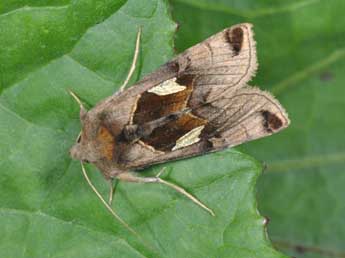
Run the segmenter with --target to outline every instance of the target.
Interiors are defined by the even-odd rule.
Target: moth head
[[[88,160],[84,157],[85,155],[82,147],[81,140],[81,135],[80,133],[76,142],[72,147],[70,150],[70,155],[73,159],[88,162]]]
[[[96,118],[92,115],[86,112],[80,115],[81,123],[82,127],[81,132],[75,144],[70,150],[70,154],[73,159],[80,160],[84,162],[89,162],[94,163],[100,160],[106,159],[111,160],[113,155],[114,144],[114,140],[113,136],[108,128],[104,126],[101,119]]]
[[[89,142],[90,134],[90,130],[88,120],[88,115],[86,110],[82,108],[81,110],[80,108],[80,120],[82,128],[75,143],[70,150],[70,154],[72,158],[76,160],[80,160],[84,162],[91,162],[95,161],[90,156],[89,154],[90,150]]]

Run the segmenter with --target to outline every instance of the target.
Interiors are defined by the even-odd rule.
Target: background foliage
[[[259,206],[261,213],[271,219],[268,229],[269,235],[275,246],[291,255],[299,257],[345,257],[345,194],[344,190],[345,180],[344,168],[345,162],[344,112],[345,108],[345,19],[341,18],[345,9],[345,2],[341,0],[322,1],[318,0],[268,1],[244,0],[172,0],[174,19],[182,25],[177,34],[176,46],[179,52],[219,30],[238,22],[250,22],[254,24],[259,58],[259,71],[253,83],[274,93],[288,111],[292,122],[290,128],[279,134],[271,137],[246,144],[240,149],[263,161],[266,165],[265,173],[259,184]]]
[[[14,0],[0,2],[0,159],[0,257],[228,257],[286,257],[272,248],[265,234],[263,220],[256,210],[255,185],[262,166],[252,158],[233,150],[167,164],[166,178],[185,187],[213,208],[218,217],[212,218],[179,195],[162,186],[119,184],[113,206],[142,236],[145,241],[130,234],[112,219],[83,181],[78,163],[69,158],[68,151],[79,131],[78,108],[66,91],[70,87],[90,106],[112,93],[125,77],[130,64],[138,25],[143,25],[143,33],[139,66],[133,82],[159,66],[173,56],[172,48],[175,25],[170,15],[168,2],[163,0],[69,0],[21,1]],[[278,135],[247,144],[239,149],[263,161],[267,166],[259,185],[259,205],[263,214],[270,217],[269,235],[275,245],[287,253],[302,257],[345,257],[344,244],[345,226],[341,216],[345,211],[343,186],[345,179],[343,172],[345,153],[343,113],[345,105],[342,69],[345,65],[344,30],[342,11],[345,3],[340,0],[279,1],[173,0],[172,13],[181,26],[176,38],[176,48],[180,51],[233,24],[240,22],[252,22],[256,33],[260,68],[254,83],[275,93],[289,112],[292,122],[291,127]],[[103,194],[107,194],[107,185],[96,170],[89,166],[90,175]],[[157,165],[144,173],[151,174],[160,170]]]
[[[14,1],[0,2],[0,66],[1,72],[0,123],[0,195],[0,257],[12,258],[25,257],[132,257],[261,257],[278,258],[284,256],[272,248],[265,233],[264,220],[257,212],[255,197],[255,183],[261,171],[261,165],[253,158],[235,151],[229,151],[167,164],[166,179],[183,186],[213,208],[216,214],[214,218],[177,193],[163,186],[149,185],[118,184],[113,207],[142,237],[138,239],[111,217],[88,187],[82,177],[79,163],[70,159],[68,152],[80,130],[78,106],[68,94],[66,89],[73,89],[87,105],[92,106],[101,99],[112,94],[125,78],[131,63],[136,35],[140,24],[143,28],[140,57],[133,82],[173,57],[173,39],[176,27],[170,15],[167,0],[88,0]],[[108,185],[93,166],[87,166],[92,179],[103,195],[107,195]],[[146,175],[156,173],[160,167],[156,166],[145,171]]]

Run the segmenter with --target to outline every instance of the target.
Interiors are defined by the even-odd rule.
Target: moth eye
[[[83,159],[82,162],[85,163],[90,163],[89,160],[85,159]]]

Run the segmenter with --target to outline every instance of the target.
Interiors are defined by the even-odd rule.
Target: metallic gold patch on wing
[[[176,93],[182,91],[186,89],[186,86],[182,86],[177,83],[176,82],[176,78],[171,78],[173,79],[167,80],[156,86],[147,91],[147,92],[157,94],[155,95],[163,96]]]
[[[114,139],[109,129],[104,126],[101,126],[99,129],[97,136],[98,143],[100,147],[99,146],[99,150],[103,156],[109,160],[111,160],[113,156],[114,148]]]
[[[193,129],[181,137],[176,141],[176,145],[172,148],[172,151],[191,145],[195,143],[199,142],[200,138],[199,137],[201,133],[205,126],[203,125]]]

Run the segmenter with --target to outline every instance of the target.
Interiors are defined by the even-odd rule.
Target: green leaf
[[[270,218],[269,235],[275,245],[288,254],[300,257],[345,257],[345,225],[344,221],[345,207],[344,177],[345,154],[344,128],[345,92],[345,20],[338,18],[343,16],[345,2],[341,0],[321,1],[314,0],[294,1],[273,1],[235,0],[231,1],[185,0],[173,0],[174,17],[181,25],[177,37],[177,48],[181,51],[221,29],[240,22],[253,22],[259,58],[259,72],[251,84],[255,84],[274,93],[288,111],[292,125],[286,130],[274,136],[246,144],[240,149],[267,163],[267,173],[260,179],[259,190],[259,206],[262,213]]]
[[[71,88],[90,106],[107,96],[111,95],[124,80],[131,64],[138,27],[142,27],[141,51],[138,66],[133,82],[171,58],[173,37],[176,26],[169,14],[167,2],[162,0],[130,0],[126,1],[102,0],[58,1],[13,1],[3,2],[0,8],[0,29],[2,36],[0,43],[1,92],[0,103],[0,169],[1,173],[0,182],[0,257],[195,257],[284,257],[271,247],[264,230],[264,220],[257,212],[255,198],[255,184],[261,170],[261,165],[250,157],[235,151],[228,151],[167,164],[166,179],[182,186],[202,200],[216,212],[215,218],[179,194],[161,185],[143,185],[119,183],[117,187],[113,207],[142,237],[138,239],[116,221],[102,205],[83,179],[79,163],[71,160],[68,153],[80,129],[78,106],[66,91]],[[107,197],[108,185],[96,169],[88,165],[88,171],[92,180],[103,195]],[[163,166],[156,166],[145,171],[144,175],[155,174]]]

